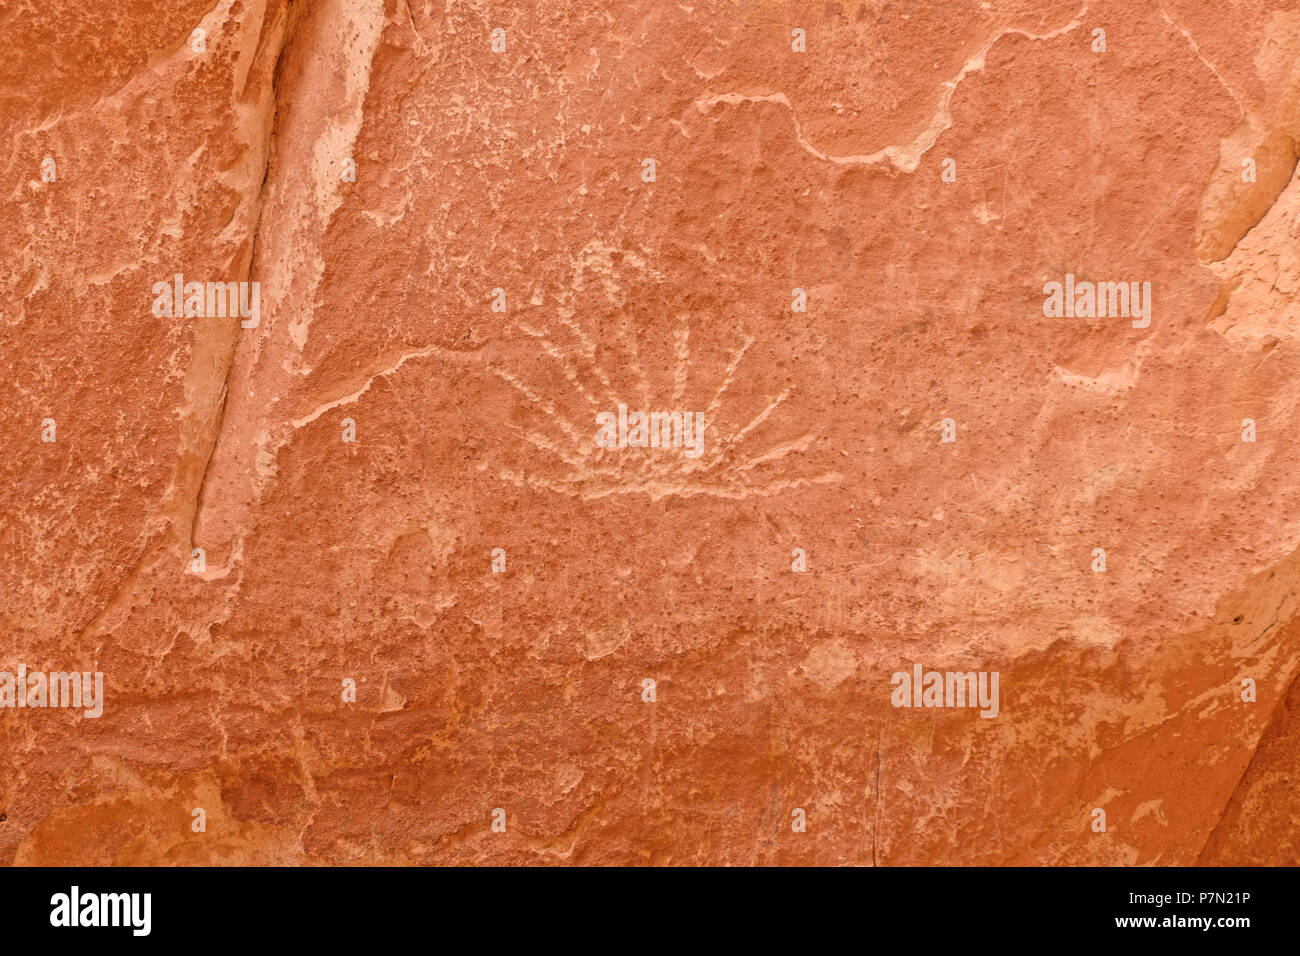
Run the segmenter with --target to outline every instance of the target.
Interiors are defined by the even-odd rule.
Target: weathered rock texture
[[[423,0],[217,0],[108,4],[14,0],[2,6],[4,169],[2,307],[0,669],[102,671],[104,715],[57,708],[0,710],[0,860],[16,863],[1071,864],[1300,863],[1300,684],[1300,4],[1283,0],[1059,0],[434,3]],[[598,447],[596,414],[618,408],[704,412],[704,451]],[[1000,712],[892,706],[892,674],[929,669],[999,672]],[[1077,280],[1152,283],[1152,319],[1045,317],[1044,283]],[[259,283],[260,319],[155,316],[153,285],[184,279]]]

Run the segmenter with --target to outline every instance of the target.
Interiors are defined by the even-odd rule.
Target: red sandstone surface
[[[1278,0],[1102,0],[436,3],[413,0],[206,0],[163,4],[12,0],[0,6],[4,171],[0,416],[0,670],[103,673],[102,715],[46,706],[0,708],[0,861],[21,864],[1300,864],[1300,586],[1300,4]],[[597,418],[620,409],[702,415],[700,452],[602,440]],[[1150,317],[1048,313],[1046,289],[1074,283],[1150,283]],[[997,714],[899,695],[895,675],[929,671],[999,675]],[[184,282],[258,283],[256,316],[176,314],[158,299],[180,273]]]

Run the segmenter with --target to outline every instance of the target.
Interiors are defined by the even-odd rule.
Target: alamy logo
[[[240,317],[242,328],[256,328],[260,321],[260,284],[256,282],[185,282],[183,274],[176,273],[172,282],[161,281],[154,284],[151,290],[155,298],[151,311],[155,317],[186,318],[211,318]]]
[[[597,429],[596,442],[599,447],[668,448],[682,448],[686,458],[695,459],[702,455],[705,424],[703,412],[670,412],[628,411],[626,404],[619,404],[617,414],[607,411],[596,413]]]
[[[149,936],[151,929],[151,893],[93,893],[81,894],[78,886],[73,885],[68,893],[54,894],[51,898],[50,925],[56,927],[131,927],[135,936]]]
[[[953,672],[923,671],[922,664],[916,663],[912,672],[895,672],[891,679],[894,689],[891,694],[891,702],[895,708],[907,707],[932,708],[979,707],[981,718],[993,718],[999,714],[999,672]]]
[[[104,710],[103,672],[28,672],[26,665],[19,665],[17,674],[0,671],[0,708],[35,708],[60,707],[85,708],[83,712],[85,718],[99,718]]]
[[[1148,328],[1151,320],[1151,282],[1106,282],[1076,281],[1072,273],[1066,275],[1064,284],[1053,281],[1047,282],[1042,289],[1044,294],[1043,315],[1050,318],[1099,318],[1116,317],[1133,318],[1132,328]]]

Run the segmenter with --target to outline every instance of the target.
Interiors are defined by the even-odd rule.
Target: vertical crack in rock
[[[242,331],[230,370],[225,410],[195,511],[192,539],[227,570],[241,552],[241,544],[265,483],[276,474],[275,455],[294,432],[290,424],[292,395],[311,370],[303,357],[325,263],[321,247],[330,222],[343,201],[339,173],[361,129],[372,61],[385,23],[382,0],[348,3],[343,0],[323,0],[305,7],[293,6],[273,73],[274,131],[268,143],[264,178],[259,193],[256,225],[250,237],[249,274],[260,282],[262,311],[260,327]]]
[[[193,541],[193,525],[213,448],[224,417],[227,393],[226,381],[237,343],[238,323],[200,320],[192,325],[193,341],[180,418],[177,458],[170,484],[164,493],[157,526],[147,532],[143,551],[94,615],[64,638],[65,644],[116,624],[116,612],[130,612],[139,588],[158,564],[171,569],[182,546],[187,557]],[[254,164],[264,170],[269,147],[268,109],[246,101],[250,95],[275,103],[269,87],[270,73],[257,68],[266,62],[267,49],[282,50],[287,8],[258,3],[246,7],[235,0],[222,0],[207,10],[197,24],[211,39],[211,55],[218,56],[233,33],[234,49],[229,62],[235,132],[247,146],[243,159],[221,177],[223,184],[241,198],[223,234],[210,237],[215,247],[227,242],[241,249],[235,241],[240,223],[254,222],[242,247],[250,250],[248,260],[236,273],[237,281],[250,279],[251,249],[260,197],[248,198],[248,172]],[[133,96],[137,82],[149,71],[161,72],[168,63],[169,81],[179,87],[194,78],[190,68],[180,57],[189,49],[190,35],[164,55],[153,58],[145,69],[82,111]],[[266,72],[266,85],[256,82],[261,72]],[[185,263],[176,264],[177,271],[186,271]]]
[[[248,149],[260,157],[261,175],[256,194],[251,200],[251,227],[248,231],[246,261],[241,273],[241,281],[253,282],[257,251],[275,149],[276,130],[279,116],[278,90],[284,54],[292,41],[295,12],[301,9],[294,0],[286,0],[285,6],[279,9],[272,24],[269,44],[264,43],[266,29],[264,20],[252,58],[253,62],[240,92],[240,100],[244,97],[266,46],[273,48],[272,65],[266,76],[264,100],[260,113],[264,118],[258,131],[245,122]],[[188,547],[193,547],[211,465],[223,431],[229,394],[229,377],[234,365],[239,343],[240,330],[231,323],[234,337],[226,350],[226,359],[217,406],[215,422],[192,501],[188,525]]]

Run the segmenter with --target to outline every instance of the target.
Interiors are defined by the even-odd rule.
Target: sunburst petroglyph
[[[755,389],[754,337],[737,322],[705,322],[686,314],[675,315],[666,334],[659,334],[660,321],[642,325],[629,310],[625,281],[661,280],[648,272],[642,256],[593,239],[575,259],[571,286],[550,309],[533,307],[505,325],[513,346],[488,363],[488,372],[523,402],[524,413],[508,425],[521,441],[542,453],[541,463],[492,469],[497,476],[513,483],[585,498],[644,493],[652,497],[707,495],[735,498],[774,494],[803,485],[840,481],[839,473],[810,467],[800,456],[821,438],[816,422],[800,421],[783,412],[799,388],[796,381]],[[621,404],[636,409],[661,409],[702,416],[705,430],[702,453],[692,458],[677,448],[601,448],[597,441],[597,414],[616,410]],[[578,305],[590,306],[593,290],[603,306],[602,322],[583,321]],[[697,362],[701,350],[709,357]]]

